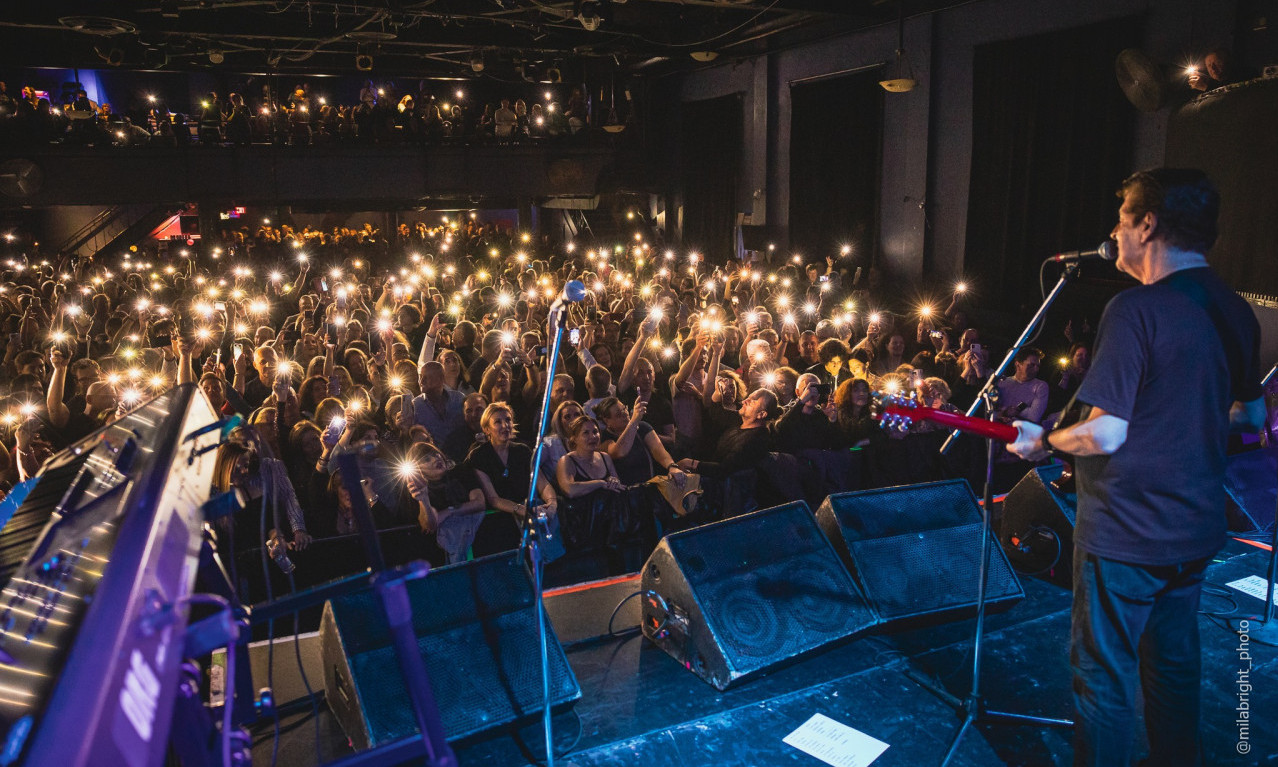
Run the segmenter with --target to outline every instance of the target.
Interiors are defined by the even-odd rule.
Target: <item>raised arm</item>
[[[690,355],[682,362],[671,382],[672,391],[678,391],[689,379],[698,361],[704,352],[708,338],[705,334],[698,334],[694,349]]]
[[[443,324],[443,312],[436,314],[431,321],[424,339],[419,355],[417,364],[419,368],[427,362],[434,360],[436,351],[437,337],[440,330]]]
[[[46,401],[49,420],[54,427],[61,429],[66,425],[70,417],[70,412],[63,401],[65,389],[65,383],[68,364],[68,359],[61,349],[55,347],[51,352],[50,358],[53,370],[47,392]]]
[[[640,323],[638,337],[628,353],[617,381],[617,390],[621,392],[629,389],[633,383],[636,365],[639,359],[654,334],[649,322],[646,320]]]

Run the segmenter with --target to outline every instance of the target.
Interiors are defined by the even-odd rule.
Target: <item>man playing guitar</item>
[[[1094,361],[1076,396],[1083,410],[1079,422],[1047,433],[1037,424],[1017,420],[1018,438],[1008,448],[1023,459],[1040,460],[1053,453],[1067,453],[1075,465],[1078,492],[1071,647],[1076,712],[1075,765],[1129,765],[1138,677],[1143,688],[1150,765],[1200,765],[1198,737],[1200,658],[1197,613],[1204,569],[1225,541],[1225,443],[1229,431],[1258,431],[1264,419],[1258,356],[1259,328],[1251,309],[1209,269],[1205,255],[1216,240],[1219,195],[1205,175],[1197,170],[1158,169],[1131,175],[1121,186],[1119,220],[1111,234],[1118,247],[1117,267],[1142,283],[1112,298],[1100,322]]]

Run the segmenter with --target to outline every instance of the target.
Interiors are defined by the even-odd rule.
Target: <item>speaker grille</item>
[[[517,554],[503,554],[439,569],[407,586],[414,611],[414,628],[448,738],[456,739],[532,715],[541,710],[542,694],[536,608],[528,576]],[[370,746],[416,732],[416,723],[377,596],[369,591],[331,601],[332,614],[348,658],[355,688],[367,726]],[[549,638],[552,706],[577,699],[581,693],[553,630]]]
[[[849,548],[856,562],[861,583],[868,597],[885,618],[924,615],[949,609],[958,604],[975,604],[977,597],[981,526],[976,524],[885,538],[853,542]],[[997,541],[991,535],[991,565],[988,584],[989,600],[1021,595],[1021,588],[1011,569],[1003,559]]]
[[[825,502],[839,517],[844,538],[848,540],[883,538],[981,522],[980,507],[965,480],[956,480],[832,495]]]
[[[724,656],[732,679],[758,671],[876,624],[878,620],[817,525],[806,504],[798,503],[765,510],[668,536],[665,543],[680,572],[664,574],[655,588],[676,603],[696,602],[701,615]]]
[[[976,607],[981,541],[981,511],[969,486],[964,479],[828,496],[818,513],[822,528],[842,549],[843,556],[870,603],[884,620],[927,618],[941,619]],[[999,544],[992,536],[987,602],[992,607],[1006,607],[1023,597],[1023,591]]]

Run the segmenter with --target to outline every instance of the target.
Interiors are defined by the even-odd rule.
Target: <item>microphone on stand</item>
[[[550,310],[552,315],[563,308],[565,304],[582,302],[586,295],[586,289],[583,282],[579,280],[570,280],[565,284],[563,289],[560,294],[551,305]]]
[[[1054,262],[1064,262],[1073,263],[1085,260],[1098,259],[1109,261],[1114,261],[1117,257],[1117,251],[1114,242],[1110,240],[1106,240],[1094,249],[1069,251],[1057,254],[1048,258],[1047,261]]]

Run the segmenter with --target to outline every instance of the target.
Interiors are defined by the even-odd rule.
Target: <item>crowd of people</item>
[[[85,146],[159,146],[279,144],[300,145],[336,143],[511,143],[573,140],[589,135],[592,122],[589,106],[581,87],[571,88],[566,95],[548,89],[531,99],[506,98],[476,106],[469,103],[465,89],[457,88],[436,94],[424,81],[416,91],[369,81],[347,102],[329,103],[328,97],[312,95],[308,84],[299,84],[280,97],[267,91],[252,99],[238,92],[204,94],[198,102],[173,109],[162,99],[151,94],[143,106],[117,111],[108,102],[96,103],[81,88],[65,103],[55,103],[50,94],[24,85],[15,96],[0,81],[0,140],[13,144],[58,143]]]
[[[537,517],[559,528],[569,554],[551,565],[552,581],[634,570],[663,533],[794,499],[816,504],[829,493],[983,473],[983,444],[974,441],[942,458],[935,449],[946,432],[922,419],[904,430],[883,430],[872,416],[873,392],[913,393],[922,404],[951,411],[970,403],[990,371],[991,351],[968,321],[961,284],[940,305],[882,309],[841,259],[712,265],[696,253],[667,251],[637,232],[632,242],[592,248],[551,243],[460,216],[439,224],[409,226],[385,236],[370,225],[327,233],[278,225],[234,234],[200,253],[144,243],[126,252],[75,259],[12,251],[0,267],[0,311],[6,331],[0,472],[6,487],[37,473],[43,460],[177,383],[197,383],[220,413],[244,420],[219,451],[215,485],[247,500],[244,510],[220,523],[240,561],[256,561],[260,513],[270,515],[270,543],[304,562],[313,540],[345,541],[342,556],[324,555],[327,575],[363,568],[352,498],[342,480],[342,455],[353,452],[374,518],[393,548],[443,564],[516,547],[531,499]],[[1080,336],[1065,358],[1047,360],[1037,349],[1023,352],[1002,388],[999,419],[1043,421],[1067,401],[1088,365],[1088,345]],[[587,298],[569,309],[555,375],[549,376],[548,309],[570,278],[584,282]],[[549,411],[535,492],[529,492],[543,396],[549,385]],[[1050,364],[1057,373],[1042,381],[1039,368]]]

